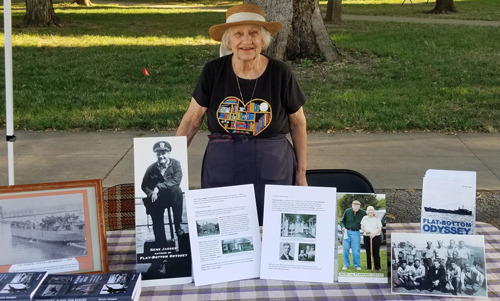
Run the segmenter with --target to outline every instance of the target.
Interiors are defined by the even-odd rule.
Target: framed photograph
[[[6,186],[0,187],[0,250],[0,272],[13,272],[46,271],[53,273],[108,273],[108,259],[102,193],[102,180],[86,180],[78,181]]]

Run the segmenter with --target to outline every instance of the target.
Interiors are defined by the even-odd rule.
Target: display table
[[[182,285],[163,286],[143,288],[140,300],[326,300],[330,299],[365,300],[421,300],[436,299],[436,297],[409,295],[391,295],[390,284],[337,283],[332,284],[289,281],[252,279],[197,287],[193,283]],[[500,230],[488,224],[479,222],[476,225],[476,234],[485,236],[488,294],[489,298],[493,300],[500,300]],[[108,231],[108,245],[110,272],[135,271],[135,235],[133,230]],[[388,224],[388,246],[390,246],[390,232],[419,232],[419,223],[409,224]],[[472,298],[453,298],[446,296],[443,300],[469,300]],[[483,297],[476,300],[485,300]]]

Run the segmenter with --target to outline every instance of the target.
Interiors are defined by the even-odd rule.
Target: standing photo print
[[[186,137],[156,137],[152,138],[134,138],[134,167],[135,189],[137,270],[142,273],[143,286],[190,283],[192,279],[191,274],[191,260],[188,229],[184,195],[188,188],[187,144]]]

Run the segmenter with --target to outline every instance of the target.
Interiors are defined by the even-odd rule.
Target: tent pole
[[[6,137],[8,144],[8,165],[9,185],[14,185],[14,149],[13,144],[16,139],[14,134],[13,119],[13,89],[12,46],[12,32],[11,9],[11,0],[4,0],[4,28],[5,44],[4,48],[5,54],[5,82],[6,104]]]

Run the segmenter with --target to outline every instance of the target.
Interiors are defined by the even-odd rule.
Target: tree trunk
[[[318,0],[245,0],[242,2],[259,5],[264,9],[267,21],[280,21],[283,25],[281,31],[276,35],[268,49],[266,50],[266,54],[278,59],[285,60],[296,60],[304,58],[317,58],[323,56],[328,61],[335,61],[340,59],[340,51],[332,42],[325,28],[319,8]]]
[[[334,21],[332,22],[338,24],[342,22],[342,0],[328,0],[327,7],[326,15],[325,16],[324,21]]]
[[[435,7],[430,13],[440,14],[449,13],[454,13],[458,12],[455,7],[453,1],[454,0],[436,0],[436,4]]]
[[[52,0],[26,0],[26,13],[23,21],[23,25],[28,26],[40,26],[44,27],[52,25],[59,25],[59,19],[56,15],[54,11]]]
[[[93,3],[89,0],[73,0],[72,4],[73,3],[77,3],[76,4],[88,7],[93,6]]]

